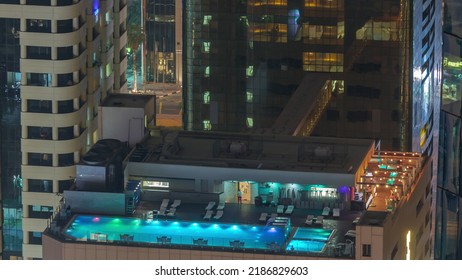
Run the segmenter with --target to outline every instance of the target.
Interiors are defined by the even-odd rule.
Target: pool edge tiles
[[[225,247],[235,249],[244,249],[267,250],[276,243],[281,247],[288,240],[284,234],[286,228],[274,226],[248,225],[222,223],[185,221],[177,220],[146,220],[130,217],[116,217],[85,215],[75,215],[73,218],[63,230],[65,235],[76,241],[85,242],[132,242],[149,244],[166,245],[194,246],[198,245],[204,247]]]

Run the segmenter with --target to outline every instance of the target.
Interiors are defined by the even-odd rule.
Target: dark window
[[[64,101],[58,101],[58,113],[62,114],[63,113],[70,113],[74,111],[73,104],[73,100],[66,100]]]
[[[69,140],[74,138],[74,131],[72,126],[70,127],[68,127],[58,128],[58,140]]]
[[[418,203],[416,207],[416,216],[418,216],[423,206],[423,199],[421,199]]]
[[[423,234],[423,224],[419,229],[419,230],[416,235],[416,244],[418,244]]]
[[[326,114],[327,116],[327,120],[332,121],[336,121],[340,119],[340,115],[339,111],[335,110],[327,110]]]
[[[392,113],[392,120],[396,122],[399,122],[400,120],[400,116],[399,111],[395,110],[393,110]]]
[[[396,243],[391,253],[391,258],[392,260],[396,258],[395,257],[398,251],[398,244]]]
[[[51,101],[47,100],[34,100],[31,99],[27,100],[27,110],[28,112],[39,113],[52,113],[52,105]]]
[[[58,74],[58,86],[62,87],[66,86],[70,86],[73,85],[73,75],[72,73],[68,73],[66,74]]]
[[[73,26],[72,19],[68,19],[70,20],[58,20],[57,23],[57,29],[58,33],[65,33],[72,32],[73,30]]]
[[[28,126],[28,139],[38,139],[51,140],[52,138],[52,128],[50,127],[42,127]]]
[[[52,75],[47,73],[27,73],[27,85],[35,86],[39,86],[50,87],[51,85],[51,79]]]
[[[62,193],[66,190],[70,190],[74,182],[74,179],[70,179],[72,180],[60,180],[59,183],[59,192]]]
[[[376,88],[360,86],[358,85],[356,86],[348,86],[347,89],[347,95],[350,96],[365,98],[377,99],[380,98],[381,92],[381,90]]]
[[[347,120],[350,122],[363,122],[368,121],[372,119],[372,112],[370,111],[351,111],[347,113]]]
[[[58,159],[59,157],[59,166],[69,166],[74,164],[74,154],[72,153],[68,153],[66,154],[59,154]]]
[[[28,163],[29,165],[38,166],[52,166],[52,154],[44,153],[28,153]]]
[[[27,58],[30,59],[43,59],[50,60],[51,58],[51,47],[45,47],[31,46],[27,46]]]
[[[53,213],[53,207],[51,206],[30,205],[29,205],[29,218],[37,218],[46,219],[51,217]]]
[[[357,73],[375,72],[379,72],[381,69],[381,64],[373,63],[354,63],[352,69],[352,71],[359,72]]]
[[[41,245],[42,243],[42,233],[40,232],[29,232],[29,244]]]
[[[67,46],[69,47],[58,47],[57,49],[58,59],[61,60],[68,59],[72,59],[74,55],[73,54],[73,47],[71,46]]]
[[[362,256],[369,257],[371,256],[371,244],[363,244],[362,247]]]
[[[46,6],[50,6],[51,4],[51,0],[27,0],[26,3],[28,5],[35,5]]]
[[[31,19],[27,19],[27,31],[30,32],[50,33],[51,33],[51,20]]]
[[[32,192],[39,192],[52,193],[53,191],[52,180],[43,180],[33,179],[29,179],[28,181],[29,187],[29,191]]]
[[[392,146],[394,150],[399,150],[401,145],[401,143],[400,138],[394,137],[392,139]]]

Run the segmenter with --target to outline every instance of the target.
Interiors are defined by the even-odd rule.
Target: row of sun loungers
[[[181,200],[174,200],[174,201],[171,206],[170,204],[170,209],[168,209],[168,207],[170,200],[168,199],[163,199],[159,210],[157,212],[157,216],[160,217],[174,217],[176,213],[176,209],[181,205]]]
[[[306,225],[310,226],[314,225],[318,226],[322,226],[323,224],[324,216],[320,215],[316,217],[316,220],[313,215],[307,215],[307,217],[305,223]]]
[[[329,216],[330,214],[330,208],[328,207],[324,207],[323,209],[322,216]],[[340,217],[340,208],[334,208],[332,214],[333,212],[333,217]]]
[[[216,204],[216,202],[212,201],[210,201],[206,207],[205,210],[208,211],[213,209]],[[216,209],[219,210],[223,210],[225,207],[225,202],[220,202],[217,207]]]
[[[220,219],[223,215],[224,214],[223,210],[218,210],[216,214],[214,215],[216,216],[213,216],[214,212],[213,210],[208,210],[204,216],[203,218],[204,220],[208,220],[212,219],[212,218],[216,220]]]
[[[294,209],[294,205],[289,205],[285,211],[284,210],[285,206],[283,205],[278,205],[277,210],[277,214],[282,214],[291,215],[293,213]]]
[[[277,213],[274,213],[270,215],[268,213],[264,212],[265,213],[261,213],[259,220],[261,222],[265,222],[269,219],[275,219],[277,217]]]

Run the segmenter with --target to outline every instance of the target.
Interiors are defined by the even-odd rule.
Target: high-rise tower
[[[41,233],[45,228],[49,217],[56,208],[61,197],[60,193],[70,187],[75,177],[75,164],[97,138],[96,114],[99,103],[108,94],[126,90],[125,70],[127,61],[125,48],[127,37],[125,20],[127,11],[126,0],[110,1],[88,0],[0,0],[0,18],[14,20],[19,23],[11,28],[11,32],[19,38],[20,52],[21,108],[21,137],[23,193],[23,256],[28,259],[41,258]]]

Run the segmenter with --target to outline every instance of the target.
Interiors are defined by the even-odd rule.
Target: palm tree
[[[144,39],[144,32],[142,28],[138,25],[134,24],[130,24],[127,28],[127,46],[131,49],[132,53],[133,67],[133,77],[134,75],[133,84],[133,91],[137,93],[136,66],[136,53],[141,43],[143,43]]]

